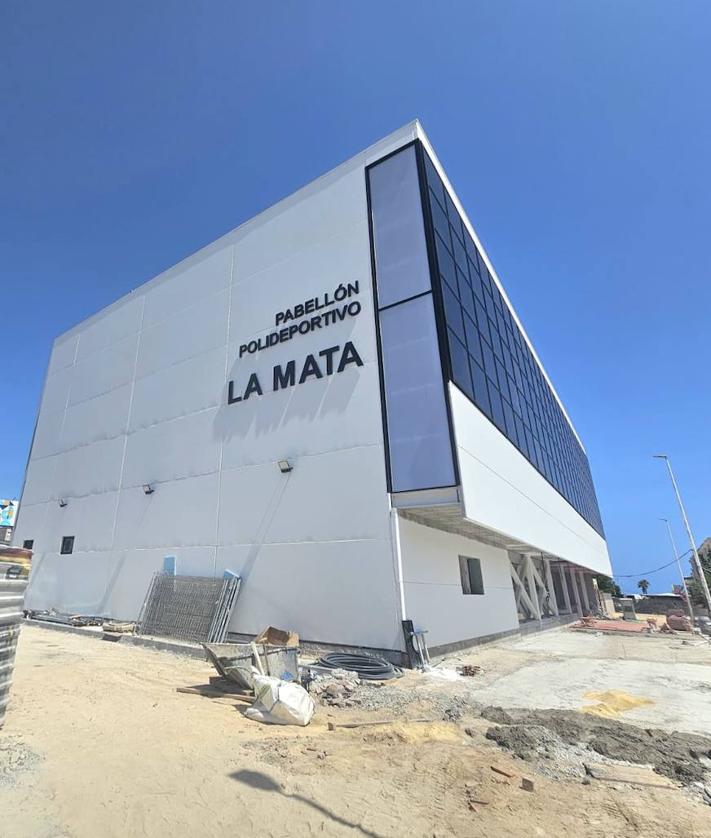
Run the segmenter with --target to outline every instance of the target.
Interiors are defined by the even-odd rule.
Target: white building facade
[[[305,641],[406,653],[410,627],[424,630],[434,654],[566,618],[592,608],[592,573],[610,574],[610,562],[585,451],[421,127],[416,121],[396,132],[62,335],[54,342],[27,469],[14,544],[29,543],[35,553],[26,607],[136,620],[152,574],[175,555],[179,574],[213,576],[230,569],[244,580],[230,631],[253,635],[269,624],[296,630]]]

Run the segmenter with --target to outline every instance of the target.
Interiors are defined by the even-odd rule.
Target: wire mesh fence
[[[151,581],[142,610],[138,628],[139,634],[174,638],[192,642],[222,642],[226,634],[230,616],[234,607],[241,580],[237,577],[220,578],[193,576],[179,576],[157,572]]]

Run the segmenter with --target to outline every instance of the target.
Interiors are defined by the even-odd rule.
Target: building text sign
[[[333,293],[325,293],[279,312],[275,316],[275,326],[282,327],[264,336],[241,345],[239,349],[239,356],[256,353],[289,340],[299,334],[304,335],[357,315],[363,310],[360,301],[352,298],[359,294],[359,280],[346,285],[340,284]],[[351,365],[363,366],[363,362],[353,343],[347,340],[343,345],[330,346],[316,353],[308,354],[304,360],[298,363],[294,360],[273,366],[269,381],[261,380],[256,372],[251,373],[244,384],[240,384],[232,380],[228,381],[228,405],[245,401],[254,395],[262,396],[266,390],[276,391],[304,383],[313,378],[318,379],[342,372]]]

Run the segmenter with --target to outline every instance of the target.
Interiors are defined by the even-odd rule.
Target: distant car
[[[32,551],[24,548],[5,546],[0,546],[0,578],[28,578],[31,566]]]

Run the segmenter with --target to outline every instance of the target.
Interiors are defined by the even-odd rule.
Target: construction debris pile
[[[656,773],[680,783],[701,795],[711,805],[711,738],[691,734],[641,728],[615,720],[564,710],[504,710],[499,707],[486,707],[481,710],[482,717],[497,724],[487,730],[486,737],[523,760],[535,762],[540,772],[552,776],[568,776],[591,777],[590,761],[641,765],[651,765]]]
[[[309,693],[317,699],[321,704],[343,708],[359,706],[362,701],[362,695],[358,695],[358,689],[362,682],[355,672],[342,669],[334,669],[327,673],[317,674],[308,682]]]

